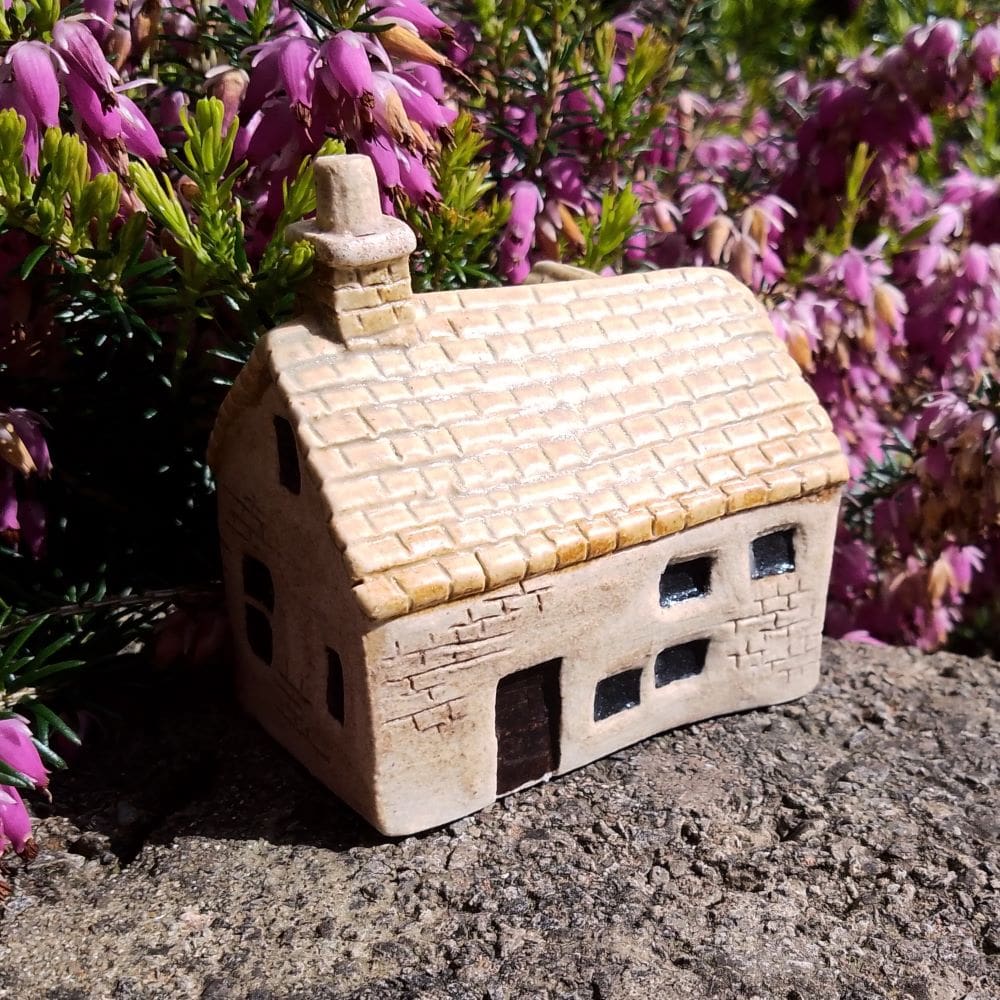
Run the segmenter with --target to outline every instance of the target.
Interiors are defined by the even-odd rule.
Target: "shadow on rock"
[[[309,844],[336,851],[378,843],[385,839],[311,776],[242,711],[233,699],[226,672],[190,674],[176,671],[125,691],[97,691],[98,721],[69,770],[52,776],[52,804],[37,803],[37,815],[68,818],[80,832],[68,835],[67,850],[87,857],[129,865],[147,843],[164,843],[181,834],[221,839],[264,839],[274,844]]]

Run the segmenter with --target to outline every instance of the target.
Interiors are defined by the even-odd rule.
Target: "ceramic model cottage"
[[[316,248],[316,269],[298,319],[263,336],[224,404],[209,449],[218,484],[227,598],[236,636],[239,695],[265,727],[341,797],[387,835],[412,833],[470,813],[515,788],[579,766],[659,731],[717,714],[789,700],[811,690],[818,678],[821,625],[845,460],[825,414],[752,294],[724,271],[695,268],[413,296],[407,264],[415,240],[406,225],[381,213],[374,172],[366,157],[340,155],[317,163],[318,218],[297,231]]]

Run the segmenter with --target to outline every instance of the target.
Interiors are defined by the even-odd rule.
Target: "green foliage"
[[[486,141],[474,129],[471,117],[463,114],[455,121],[453,142],[442,150],[435,177],[442,201],[430,207],[404,206],[406,220],[418,235],[418,249],[411,259],[414,286],[417,291],[446,290],[498,282],[492,268],[496,241],[509,213],[509,206],[491,195],[496,184],[487,178],[489,167],[480,157]]]
[[[290,308],[293,289],[309,272],[312,258],[307,244],[285,245],[284,234],[286,227],[316,207],[310,159],[304,160],[293,183],[285,189],[286,200],[281,218],[255,273],[247,258],[241,205],[234,188],[246,165],[230,165],[239,122],[233,121],[227,131],[223,129],[224,108],[221,101],[209,98],[198,101],[193,117],[183,113],[180,121],[187,139],[180,152],[170,158],[183,179],[185,193],[195,212],[191,219],[169,177],[141,161],[130,164],[130,177],[138,195],[155,222],[170,234],[177,249],[176,260],[180,273],[176,286],[179,310],[191,327],[213,319],[222,310],[241,324],[238,340],[247,341],[258,330],[274,326],[277,317]],[[343,152],[342,145],[328,141],[319,153]],[[193,330],[183,331],[184,344],[177,356],[182,362]]]
[[[644,151],[653,132],[663,124],[667,114],[666,88],[672,69],[672,56],[675,51],[657,31],[647,28],[638,39],[634,50],[625,64],[622,78],[616,82],[613,72],[617,32],[612,24],[604,24],[594,33],[592,54],[593,64],[592,78],[596,99],[592,104],[593,120],[604,141],[600,159],[612,167],[611,172],[615,180],[623,176],[632,176],[636,158]],[[578,76],[586,75],[585,50],[577,49],[574,59]],[[644,100],[647,95],[660,95],[660,99]]]
[[[814,0],[715,0],[710,6],[709,18],[712,24],[708,55],[717,61],[730,57],[737,59],[754,97],[766,105],[774,75],[791,70],[803,70],[812,78],[835,75],[838,63],[845,58],[856,57],[874,41],[891,43],[900,40],[910,28],[934,17],[963,20],[971,14],[968,0],[864,0],[852,14],[849,5],[818,2]]]
[[[39,38],[50,41],[52,29],[60,13],[61,7],[59,0],[13,0],[9,7],[0,6],[0,41],[28,38]]]
[[[602,198],[600,215],[595,223],[585,219],[581,223],[586,248],[583,255],[574,263],[593,271],[599,271],[607,267],[614,267],[620,264],[626,241],[633,234],[635,226],[634,221],[641,205],[640,200],[628,186],[622,190],[605,193]]]
[[[844,521],[856,537],[869,539],[874,509],[879,502],[895,495],[905,480],[911,477],[911,470],[914,457],[913,444],[897,429],[892,431],[892,438],[885,446],[883,456],[879,461],[867,460],[863,471],[845,497],[844,512]]]
[[[245,165],[233,162],[234,126],[224,128],[222,103],[206,98],[182,122],[185,140],[171,158],[173,175],[141,163],[130,164],[130,179],[141,210],[121,212],[121,184],[113,173],[90,178],[80,140],[51,128],[43,137],[37,181],[22,167],[24,121],[11,111],[0,112],[0,234],[30,241],[23,269],[29,291],[39,296],[38,310],[60,324],[60,351],[32,367],[30,375],[6,375],[8,397],[50,415],[52,426],[45,434],[56,457],[58,476],[37,485],[47,506],[60,514],[48,526],[48,558],[35,562],[0,541],[1,649],[14,651],[6,664],[0,705],[34,717],[37,695],[46,698],[74,680],[77,664],[87,663],[86,677],[120,659],[172,602],[211,589],[218,577],[213,489],[204,456],[207,438],[226,385],[258,335],[290,314],[295,285],[310,271],[311,255],[306,243],[286,244],[285,229],[316,208],[310,159],[285,186],[285,208],[255,262],[248,258],[239,183]],[[36,733],[59,728],[38,708]],[[339,152],[343,147],[331,141],[320,152]],[[67,363],[73,364],[72,378],[62,376]]]

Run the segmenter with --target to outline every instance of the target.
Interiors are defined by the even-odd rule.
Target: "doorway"
[[[553,659],[503,677],[498,683],[496,698],[497,774],[497,795],[502,794],[558,770],[559,762],[560,696],[560,677],[561,659]]]

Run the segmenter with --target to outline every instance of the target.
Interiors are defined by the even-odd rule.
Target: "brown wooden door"
[[[497,772],[497,795],[506,792],[559,769],[560,690],[560,659],[545,662],[502,678],[498,684],[496,699],[496,730],[498,749]]]

